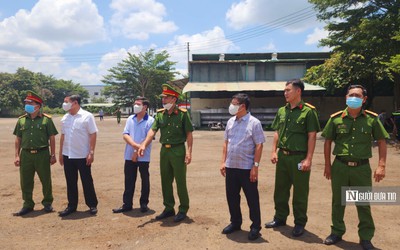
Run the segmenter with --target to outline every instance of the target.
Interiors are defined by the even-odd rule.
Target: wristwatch
[[[254,166],[256,167],[259,167],[259,162],[254,162]]]
[[[90,152],[91,155],[94,155],[94,151],[92,149]]]

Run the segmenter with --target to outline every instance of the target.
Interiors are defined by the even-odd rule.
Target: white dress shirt
[[[93,134],[98,132],[94,117],[91,113],[87,111],[80,108],[76,115],[72,115],[67,112],[61,120],[61,132],[64,136],[64,138],[62,154],[66,156],[70,159],[79,159],[86,158],[90,151],[90,142],[89,135]]]

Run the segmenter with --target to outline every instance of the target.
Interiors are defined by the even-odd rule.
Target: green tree
[[[332,60],[336,62],[326,61],[326,69],[310,69],[315,72],[307,74],[317,77],[316,70],[321,77],[326,77],[326,80],[319,80],[319,82],[324,82],[330,86],[340,87],[347,86],[351,83],[361,83],[367,87],[369,93],[373,95],[375,88],[379,87],[378,83],[386,79],[392,79],[397,86],[400,84],[398,80],[398,74],[386,64],[390,62],[392,58],[400,53],[400,40],[393,39],[400,28],[400,18],[399,14],[400,4],[398,0],[355,1],[341,0],[309,0],[318,12],[318,18],[328,24],[324,28],[330,32],[328,38],[320,40],[320,45],[333,48]],[[400,92],[395,93],[396,100],[399,100]]]
[[[105,97],[101,97],[95,98],[97,97],[93,97],[92,99],[91,97],[91,103],[107,103],[107,99]]]
[[[12,87],[12,83],[13,81],[14,75],[9,73],[0,73],[0,114],[5,113],[7,113],[13,109],[13,107],[18,107],[20,104],[20,99],[18,94],[18,90]]]
[[[106,84],[104,91],[104,95],[108,97],[112,97],[117,105],[130,105],[134,99],[138,95],[147,97],[150,101],[153,108],[157,102],[159,94],[161,90],[160,86],[173,78],[174,74],[175,74],[174,69],[175,62],[169,61],[169,55],[166,50],[156,54],[153,48],[148,51],[137,55],[128,53],[128,57],[121,62],[116,66],[110,69],[108,75],[104,76],[102,82]]]
[[[41,95],[44,100],[46,106],[53,108],[57,108],[61,107],[65,96],[71,94],[78,94],[85,98],[89,97],[87,90],[78,84],[72,83],[74,82],[60,79],[56,79],[52,76],[48,76],[41,73],[35,73],[20,67],[15,74],[5,73],[0,73],[0,112],[5,113],[16,113],[23,109],[23,101],[28,90],[32,90]]]

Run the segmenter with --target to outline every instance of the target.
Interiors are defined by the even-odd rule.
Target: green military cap
[[[180,94],[178,91],[168,84],[163,84],[162,87],[163,90],[161,94],[159,95],[163,97],[164,96],[173,96],[179,98]]]
[[[42,104],[43,102],[43,101],[42,97],[38,95],[38,94],[33,91],[29,91],[28,90],[27,95],[24,101],[35,101],[37,103]]]

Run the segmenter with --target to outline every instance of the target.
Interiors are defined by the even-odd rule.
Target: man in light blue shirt
[[[149,170],[149,166],[151,149],[151,145],[145,149],[143,156],[138,156],[137,150],[145,139],[148,132],[151,128],[154,121],[154,118],[150,116],[146,112],[149,106],[149,101],[144,97],[137,97],[134,103],[134,115],[129,116],[126,122],[126,125],[123,134],[123,139],[125,140],[126,144],[124,156],[125,162],[124,166],[125,186],[123,197],[123,205],[119,208],[113,209],[114,214],[132,210],[134,192],[137,175],[137,170],[139,169],[142,183],[141,188],[140,207],[140,211],[144,213],[149,210],[148,206],[150,189]]]
[[[220,171],[226,180],[226,194],[231,218],[230,219],[231,223],[223,229],[222,234],[229,234],[241,229],[242,217],[240,206],[240,191],[242,188],[246,197],[252,222],[248,236],[248,240],[255,240],[260,237],[261,224],[258,186],[258,168],[262,153],[263,145],[265,138],[261,123],[258,119],[252,116],[248,111],[250,100],[246,94],[239,93],[233,96],[229,109],[229,113],[234,116],[229,119],[225,130],[222,160]]]

